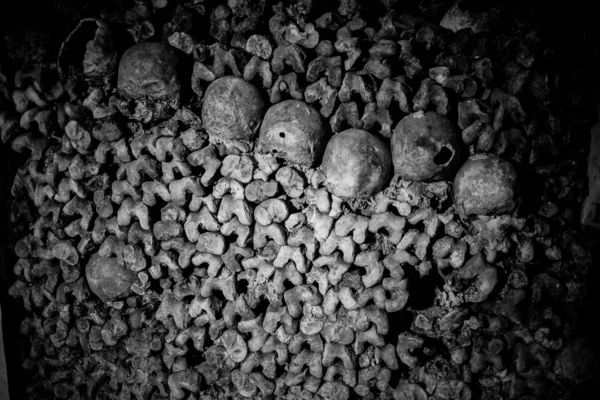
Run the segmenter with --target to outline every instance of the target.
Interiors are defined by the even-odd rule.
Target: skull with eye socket
[[[301,165],[311,166],[321,158],[325,144],[325,136],[327,129],[325,122],[317,110],[301,101],[295,100],[287,100],[274,105],[267,110],[260,129],[258,151],[266,153],[272,153],[285,159],[290,162]]]
[[[161,43],[142,43],[128,49],[123,55],[119,65],[118,74],[118,86],[119,92],[125,99],[136,101],[136,109],[142,108],[146,111],[142,116],[133,114],[132,118],[141,119],[145,122],[166,116],[169,110],[179,108],[181,87],[178,72],[179,57],[176,49]]]
[[[395,176],[401,178],[416,181],[436,181],[449,178],[458,168],[462,151],[458,127],[449,119],[431,111],[425,113],[420,111],[407,116],[400,121],[394,130],[391,145]]]

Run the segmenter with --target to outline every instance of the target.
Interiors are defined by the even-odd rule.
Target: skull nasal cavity
[[[284,138],[285,138],[285,133],[283,132],[279,132],[279,137]]]
[[[433,160],[436,165],[443,165],[448,163],[451,159],[453,155],[453,153],[448,147],[444,146],[443,146],[439,152],[434,156]]]

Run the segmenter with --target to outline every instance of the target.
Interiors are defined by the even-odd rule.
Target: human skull
[[[259,151],[266,153],[275,153],[290,162],[308,166],[312,166],[322,155],[325,143],[324,137],[327,130],[325,122],[317,110],[301,101],[295,100],[287,100],[274,105],[267,110],[260,128],[259,139]]]
[[[181,87],[177,71],[179,59],[177,50],[165,44],[159,43],[142,43],[129,48],[123,55],[119,65],[118,74],[118,88],[121,95],[130,100],[136,100],[167,103],[172,108],[178,108],[180,103],[180,95]]]
[[[458,172],[455,178],[453,191],[455,203],[459,212],[462,216],[479,215],[506,214],[514,211],[518,203],[518,188],[516,171],[512,164],[496,155],[474,155],[467,160]]]
[[[451,176],[458,166],[461,152],[458,127],[451,120],[432,111],[424,113],[420,111],[409,115],[402,119],[395,128],[391,141],[391,146],[395,175],[401,178],[417,181],[430,181],[441,180]]]
[[[391,155],[386,144],[366,131],[358,129],[349,129],[333,136],[327,144],[323,157],[323,162],[321,168],[325,176],[325,184],[330,192],[337,196],[349,198],[367,198],[384,188],[391,178],[392,166]]]
[[[96,253],[90,259],[85,268],[86,278],[91,291],[99,297],[103,301],[111,301],[129,294],[131,285],[136,281],[136,275],[119,262],[116,257],[105,257],[101,256]]]
[[[215,136],[227,140],[238,140],[249,141],[259,128],[263,112],[263,102],[257,88],[239,77],[231,76],[226,76],[213,81],[207,88],[204,98],[201,114],[205,129],[210,136]]]

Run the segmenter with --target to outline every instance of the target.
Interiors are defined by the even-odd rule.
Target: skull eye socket
[[[285,138],[285,136],[286,136],[284,132],[279,132],[279,137],[281,138]]]
[[[453,155],[453,153],[447,146],[443,146],[438,153],[434,156],[433,161],[436,165],[444,165],[448,163],[451,159]]]

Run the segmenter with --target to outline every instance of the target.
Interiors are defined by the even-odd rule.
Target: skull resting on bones
[[[131,285],[135,282],[136,278],[135,274],[118,261],[117,257],[104,257],[97,254],[93,254],[85,268],[86,278],[92,292],[98,296],[102,301],[111,301],[129,294]]]
[[[326,124],[317,110],[301,101],[295,100],[287,100],[272,106],[267,110],[260,129],[259,140],[259,151],[266,153],[270,152],[275,153],[290,162],[307,166],[311,166],[321,157],[325,143]]]
[[[247,141],[252,138],[259,128],[263,114],[263,103],[258,89],[241,78],[233,76],[226,76],[213,81],[208,87],[204,97],[201,115],[206,131],[210,136],[222,139]]]
[[[516,170],[511,163],[497,156],[484,154],[474,156],[468,159],[458,172],[454,180],[453,194],[456,206],[460,214],[464,216],[476,215],[506,214],[514,211],[518,203],[518,187]]]
[[[460,160],[459,128],[451,120],[432,111],[424,113],[420,111],[407,116],[400,121],[394,130],[391,144],[395,175],[401,178],[417,181],[432,181],[448,178],[456,169]]]
[[[337,196],[349,198],[367,198],[383,189],[388,183],[391,177],[392,167],[391,155],[386,144],[366,131],[358,129],[349,129],[333,136],[327,144],[324,154],[321,168],[325,176],[325,184],[330,192]]]
[[[178,75],[178,69],[179,57],[176,49],[161,43],[141,43],[130,48],[123,54],[118,70],[118,88],[121,95],[128,100],[135,100],[145,103],[147,107],[153,109],[153,103],[176,109],[180,104],[181,85]]]

